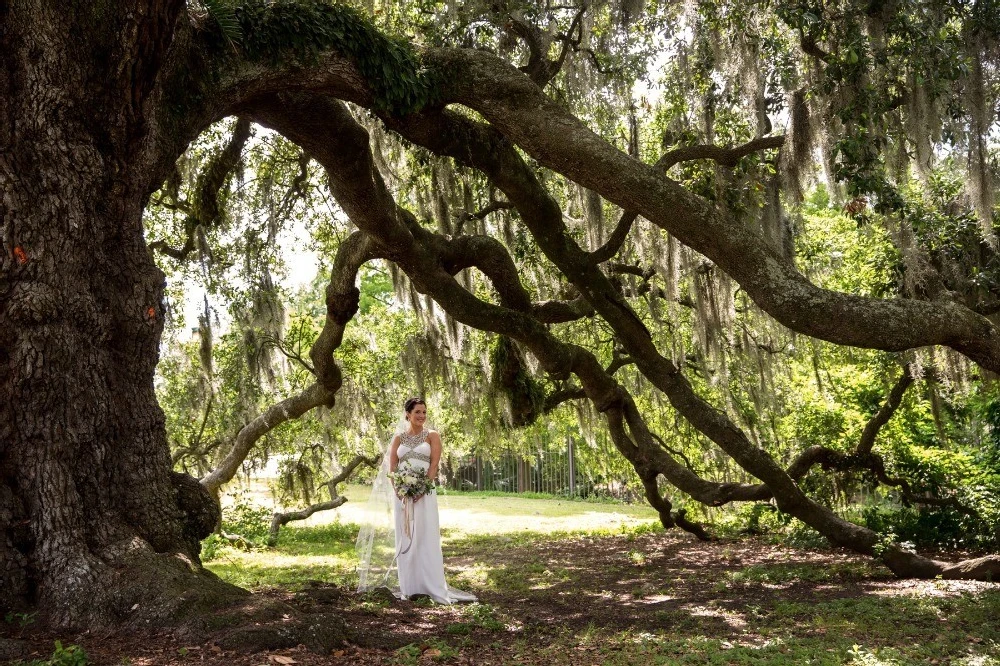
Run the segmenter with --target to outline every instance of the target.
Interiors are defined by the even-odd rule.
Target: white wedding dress
[[[446,604],[477,601],[475,596],[447,585],[444,573],[443,556],[441,546],[438,509],[436,491],[432,491],[413,504],[410,519],[410,537],[406,534],[404,505],[400,499],[395,498],[393,509],[395,528],[396,559],[399,585],[399,596],[406,598],[419,594],[429,595],[436,603]],[[406,433],[400,435],[401,440],[397,450],[398,469],[406,465],[425,472],[429,469],[431,449],[426,430],[417,435]]]

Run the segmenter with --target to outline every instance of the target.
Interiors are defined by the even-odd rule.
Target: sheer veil
[[[362,513],[361,526],[356,543],[356,551],[358,558],[358,592],[366,592],[379,587],[387,587],[392,590],[398,587],[397,573],[395,565],[395,529],[393,511],[394,489],[388,477],[390,461],[390,449],[393,439],[407,430],[410,425],[403,414],[397,423],[394,431],[388,438],[378,473],[373,483],[371,495]]]

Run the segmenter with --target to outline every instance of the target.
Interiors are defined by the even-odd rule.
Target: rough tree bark
[[[152,385],[164,315],[163,278],[144,242],[141,220],[150,185],[139,166],[149,158],[148,103],[176,23],[186,9],[183,0],[134,4],[21,2],[0,7],[0,56],[6,69],[0,76],[0,388],[0,608],[36,603],[56,625],[110,626],[125,620],[160,621],[209,598],[234,598],[242,593],[200,569],[199,540],[211,532],[217,509],[195,480],[172,472],[161,412]]]

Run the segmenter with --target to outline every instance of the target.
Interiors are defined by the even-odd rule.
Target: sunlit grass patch
[[[748,583],[760,583],[774,585],[781,585],[798,582],[819,583],[852,581],[877,577],[886,577],[890,575],[888,571],[874,562],[847,561],[839,563],[773,563],[752,565],[736,571],[728,572],[726,576],[729,583],[737,584]]]
[[[621,527],[657,522],[657,512],[647,505],[632,505],[614,502],[595,502],[519,494],[475,492],[456,492],[439,490],[438,500],[442,533],[447,538],[457,538],[471,534],[509,534],[527,530],[539,533],[567,531],[615,530]],[[345,524],[358,523],[362,517],[364,506],[370,494],[370,486],[352,484],[341,487],[340,492],[348,501],[337,509],[316,514],[300,524],[304,526],[317,526],[333,522]],[[273,504],[266,493],[266,485],[258,484],[254,487],[255,497],[264,504]]]
[[[355,575],[355,558],[352,550],[350,555],[322,554],[290,554],[272,551],[260,552],[244,552],[226,548],[221,557],[206,564],[207,568],[228,582],[252,590],[278,586],[296,590],[310,581],[321,581],[343,586],[350,584]]]

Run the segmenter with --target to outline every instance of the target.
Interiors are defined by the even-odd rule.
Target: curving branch
[[[329,404],[335,395],[320,384],[314,383],[303,391],[272,406],[263,413],[242,427],[228,453],[212,472],[201,479],[201,484],[216,497],[222,486],[233,478],[257,441],[276,427],[282,424],[295,419],[310,410],[321,405]]]
[[[590,260],[596,264],[599,264],[610,260],[620,251],[635,221],[638,217],[637,213],[628,212],[624,212],[612,233],[604,245],[590,253]]]
[[[898,408],[906,391],[913,382],[912,367],[908,364],[903,367],[901,375],[892,388],[885,401],[878,411],[869,421],[864,428],[857,447],[856,455],[869,454],[874,446],[875,440],[881,429],[891,418]]]
[[[364,464],[370,467],[377,467],[380,462],[379,458],[373,458],[360,455],[356,455],[339,473],[324,483],[330,495],[330,501],[315,503],[298,511],[282,512],[274,512],[269,529],[268,546],[272,547],[276,545],[281,527],[292,521],[304,520],[318,512],[334,509],[347,502],[347,498],[338,494],[336,487],[347,480],[360,465]]]
[[[681,162],[704,159],[712,160],[724,167],[735,168],[740,159],[755,152],[779,148],[784,145],[785,136],[772,136],[770,137],[759,137],[741,145],[727,148],[714,145],[697,145],[680,147],[669,151],[662,156],[655,165],[659,169],[667,171],[675,165]]]
[[[317,406],[332,405],[342,384],[342,375],[333,358],[333,353],[340,345],[346,325],[358,310],[359,292],[354,284],[360,265],[375,257],[371,240],[362,232],[355,232],[344,241],[338,249],[327,290],[327,319],[321,332],[310,351],[317,380],[302,391],[272,406],[241,428],[227,454],[214,470],[201,480],[201,484],[214,495],[218,495],[221,486],[232,479],[251,450],[262,437],[279,425],[295,419]]]

